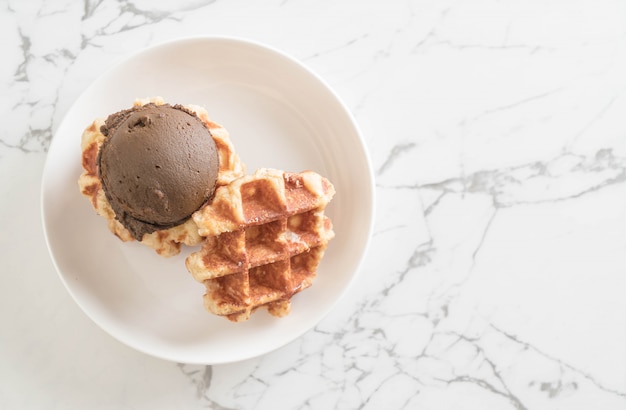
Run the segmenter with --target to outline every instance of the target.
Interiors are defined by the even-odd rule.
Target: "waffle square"
[[[285,316],[290,310],[290,300],[293,295],[310,286],[328,243],[334,236],[331,220],[324,214],[324,209],[335,193],[334,188],[328,180],[313,172],[292,173],[269,169],[260,169],[255,174],[236,179],[229,184],[218,188],[212,202],[194,214],[193,218],[201,235],[205,237],[202,249],[187,256],[186,266],[196,280],[205,284],[206,292],[204,299],[205,308],[213,313],[227,317],[231,321],[246,321],[252,312],[263,305],[275,316]]]

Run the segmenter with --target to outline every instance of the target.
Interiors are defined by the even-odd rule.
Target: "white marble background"
[[[626,2],[615,0],[544,1],[486,0],[416,0],[132,1],[36,1],[0,0],[0,409],[246,409],[359,409],[626,409],[626,52]],[[169,363],[135,352],[106,335],[79,310],[59,281],[48,255],[41,227],[39,190],[45,154],[57,125],[82,90],[108,67],[138,49],[167,40],[190,35],[235,35],[275,46],[303,61],[332,85],[358,119],[371,154],[377,185],[377,218],[372,245],[357,283],[328,318],[298,340],[266,356],[235,364],[203,366]]]

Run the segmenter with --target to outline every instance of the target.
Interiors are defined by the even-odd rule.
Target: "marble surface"
[[[0,1],[0,113],[0,274],[0,409],[137,409],[182,408],[243,409],[247,408],[346,409],[625,409],[626,403],[626,157],[626,2],[615,0],[546,1],[478,0],[313,1],[309,0],[241,1],[28,1]],[[276,47],[302,61],[332,86],[354,114],[364,134],[376,176],[377,212],[371,247],[356,283],[328,317],[296,341],[267,355],[235,364],[204,366],[162,361],[131,350],[100,330],[77,307],[57,277],[46,247],[40,218],[40,184],[47,151],[56,128],[75,99],[101,72],[139,49],[168,40],[197,35],[227,35],[250,39]]]

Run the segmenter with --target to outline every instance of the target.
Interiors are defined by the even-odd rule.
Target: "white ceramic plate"
[[[179,40],[151,48],[134,55],[100,77],[76,101],[57,130],[49,150],[42,183],[42,209],[45,232],[50,252],[61,279],[76,302],[93,321],[118,340],[142,352],[176,362],[213,364],[237,361],[261,355],[292,341],[317,324],[331,309],[353,280],[365,253],[373,225],[374,203],[373,175],[365,147],[354,120],[340,100],[322,80],[294,59],[266,46],[238,39],[210,37]],[[245,323],[233,323],[205,311],[202,302],[203,286],[193,280],[183,264],[188,251],[167,260],[137,243],[123,243],[108,231],[105,219],[96,215],[89,202],[79,192],[77,180],[81,172],[80,136],[92,120],[131,106],[134,98],[161,96],[169,103],[204,105],[211,117],[229,130],[233,142],[249,173],[260,167],[278,168],[293,171],[312,169],[334,182],[337,193],[326,212],[334,222],[336,237],[331,241],[312,287],[294,297],[290,315],[277,319],[260,309]]]

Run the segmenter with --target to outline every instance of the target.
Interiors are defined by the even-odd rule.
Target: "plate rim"
[[[276,350],[296,340],[316,326],[335,309],[337,304],[344,298],[362,272],[365,259],[368,253],[373,233],[376,211],[375,177],[369,152],[362,132],[353,114],[333,88],[322,77],[301,61],[276,47],[254,40],[242,37],[218,35],[202,35],[198,36],[186,36],[159,42],[126,54],[91,80],[69,107],[55,131],[51,140],[43,168],[40,186],[40,214],[46,247],[58,277],[74,302],[85,315],[100,329],[114,339],[132,349],[153,357],[175,362],[180,360],[170,355],[155,352],[140,345],[130,343],[127,338],[121,337],[116,331],[105,326],[90,313],[77,298],[60,267],[51,242],[49,232],[49,221],[46,215],[46,190],[51,171],[50,151],[54,151],[59,139],[57,135],[58,131],[64,129],[69,115],[85,97],[102,79],[139,56],[170,47],[185,45],[195,42],[208,42],[231,43],[240,46],[253,47],[283,58],[314,79],[333,99],[338,105],[354,130],[361,149],[368,173],[366,186],[368,191],[369,207],[366,235],[358,260],[347,282],[311,327],[304,328],[286,340],[260,352],[244,355],[236,359],[212,360],[184,361],[190,364],[220,364],[233,363],[261,356]]]

